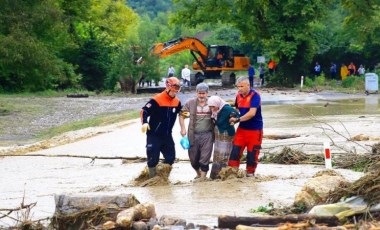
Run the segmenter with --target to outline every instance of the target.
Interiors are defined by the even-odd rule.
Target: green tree
[[[161,78],[158,71],[158,59],[150,54],[149,48],[153,43],[153,39],[157,36],[154,36],[155,31],[153,26],[149,17],[145,16],[140,21],[138,28],[138,38],[130,40],[118,48],[117,54],[113,56],[111,69],[107,77],[107,88],[113,90],[118,82],[122,91],[134,93],[136,92],[136,84],[144,74],[146,79],[158,82]]]
[[[83,76],[82,80],[82,84],[86,89],[91,91],[98,90],[100,91],[104,89],[104,81],[108,71],[109,67],[111,51],[108,44],[106,39],[96,37],[95,33],[90,31],[90,37],[84,40],[82,44],[79,49],[79,54],[77,57],[78,70]]]
[[[372,69],[379,63],[380,55],[378,51],[380,48],[380,1],[376,0],[359,0],[355,1],[351,0],[342,0],[342,8],[347,11],[347,14],[343,24],[349,38],[348,42],[349,42],[348,50],[360,54],[360,62],[371,69]]]
[[[130,8],[125,5],[123,0],[104,0],[100,1],[94,0],[87,0],[82,3],[75,0],[67,0],[63,2],[63,8],[68,9],[72,9],[68,4],[74,3],[81,9],[87,7],[83,14],[78,14],[77,7],[71,10],[72,15],[67,15],[72,24],[70,32],[76,43],[77,47],[68,52],[68,59],[73,63],[78,66],[78,73],[82,75],[82,85],[89,90],[102,90],[109,87],[105,81],[109,73],[112,60],[115,60],[114,56],[119,56],[119,52],[127,41],[137,39],[137,35],[138,15]]]
[[[130,7],[134,9],[139,15],[147,15],[152,19],[156,17],[159,13],[173,10],[172,0],[128,0],[127,3]]]
[[[230,1],[225,0],[217,1],[195,1],[173,0],[177,5],[178,12],[174,20],[177,23],[184,23],[190,26],[194,26],[200,23],[213,23],[220,22],[230,24],[239,29],[242,34],[241,40],[255,44],[260,44],[268,53],[270,57],[275,59],[279,62],[278,69],[278,74],[281,82],[290,84],[295,82],[304,73],[317,50],[317,45],[312,35],[313,28],[312,23],[325,16],[331,2],[330,0],[303,1],[289,0],[280,1],[280,0]]]
[[[0,84],[4,91],[35,91],[61,87],[70,83],[74,83],[78,81],[78,76],[74,74],[73,66],[65,62],[60,55],[61,51],[70,46],[70,40],[66,33],[66,26],[61,20],[62,12],[56,1],[51,0],[31,1],[16,0],[12,1],[0,1]]]
[[[376,0],[341,0],[343,9],[348,11],[347,17],[345,19],[345,25],[350,29],[352,37],[353,36],[359,41],[367,41],[368,36],[372,37],[374,42],[379,43],[380,39],[378,35],[380,34],[380,23],[379,25],[380,17],[380,1]]]

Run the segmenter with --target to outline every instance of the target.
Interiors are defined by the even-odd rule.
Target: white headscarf
[[[218,96],[212,96],[207,100],[208,106],[214,106],[219,108],[217,112],[212,111],[212,113],[211,117],[215,119],[216,119],[218,114],[224,106],[225,105],[227,104],[223,99]]]

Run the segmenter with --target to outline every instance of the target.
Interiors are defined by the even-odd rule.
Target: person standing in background
[[[255,71],[254,67],[250,64],[248,70],[248,74],[249,80],[251,87],[254,87],[254,79]]]
[[[259,159],[258,159],[261,147],[263,135],[263,120],[261,110],[261,95],[250,86],[248,77],[241,77],[237,79],[238,93],[235,100],[235,105],[239,112],[241,117],[232,117],[229,119],[230,123],[236,123],[240,122],[236,132],[231,153],[228,162],[228,166],[232,167],[239,168],[241,158],[246,147],[247,150],[246,176],[250,178],[254,176]]]
[[[268,63],[268,70],[270,75],[273,75],[274,71],[276,67],[276,62],[274,60],[270,59]]]
[[[265,71],[264,67],[262,63],[261,62],[258,69],[259,71],[260,85],[261,87],[264,86],[264,79]]]
[[[347,67],[343,62],[340,69],[341,79],[343,82],[347,77],[349,74],[349,72]]]
[[[314,68],[315,77],[316,75],[317,77],[320,76],[321,72],[321,67],[319,63],[317,61]]]
[[[337,71],[337,67],[335,63],[333,62],[331,62],[330,71],[331,79],[335,79],[336,77]]]
[[[172,135],[172,130],[178,114],[180,113],[182,107],[180,101],[176,95],[180,90],[180,81],[175,77],[170,77],[166,79],[166,89],[162,92],[156,95],[146,103],[140,112],[140,116],[142,124],[141,131],[147,135],[146,144],[147,164],[149,171],[149,178],[153,178],[156,174],[156,167],[159,161],[160,156],[160,152],[162,152],[164,159],[164,163],[171,165],[173,164],[176,156],[175,147]]]
[[[183,81],[183,84],[187,86],[189,89],[191,86],[191,73],[190,68],[189,70],[187,63],[182,70],[181,73],[181,77]]]
[[[349,75],[352,76],[356,74],[356,67],[353,62],[350,62],[350,64],[348,66]]]
[[[361,64],[357,72],[359,76],[360,75],[361,76],[365,74],[365,69],[363,65]]]
[[[168,67],[168,72],[167,76],[169,77],[173,77],[175,73],[175,70],[173,66],[171,64],[169,68]]]

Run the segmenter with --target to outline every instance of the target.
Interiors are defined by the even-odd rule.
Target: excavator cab
[[[233,57],[234,52],[232,48],[233,47],[226,46],[222,46],[212,45],[208,47],[208,58],[206,64],[207,66],[212,67],[233,67],[234,65],[234,55]]]
[[[216,66],[214,67],[218,66],[217,61],[218,50],[217,47],[209,46],[208,48],[207,57],[206,66],[212,67]]]

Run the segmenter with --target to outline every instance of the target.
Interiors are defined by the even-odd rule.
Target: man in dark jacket
[[[147,163],[149,170],[149,177],[151,178],[156,175],[156,166],[159,161],[160,153],[161,151],[165,159],[164,163],[172,165],[175,159],[175,146],[172,134],[172,130],[178,114],[181,110],[181,105],[180,101],[176,95],[180,90],[180,81],[175,77],[171,77],[166,79],[166,89],[161,93],[156,95],[151,99],[148,102],[142,109],[140,113],[140,116],[142,124],[142,132],[147,134],[147,142],[146,147],[147,159]]]

